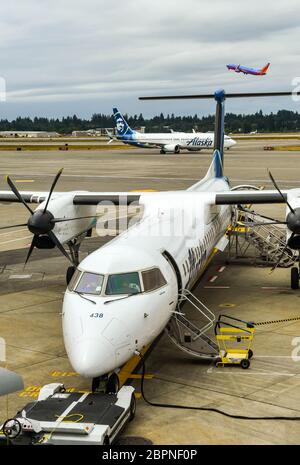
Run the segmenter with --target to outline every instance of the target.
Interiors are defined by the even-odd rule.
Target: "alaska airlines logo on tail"
[[[202,139],[198,137],[194,137],[194,138],[187,142],[187,146],[205,146],[210,147],[212,144],[212,140],[208,138],[206,139]]]
[[[124,131],[125,127],[125,125],[121,117],[119,117],[116,122],[117,131],[122,133]]]

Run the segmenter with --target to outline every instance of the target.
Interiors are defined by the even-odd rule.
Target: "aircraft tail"
[[[213,153],[213,158],[210,166],[205,177],[206,179],[213,178],[222,178],[223,176],[223,164],[221,155],[219,150],[215,149]]]
[[[215,149],[217,150],[214,150],[212,161],[210,166],[204,178],[203,178],[199,181],[187,189],[189,191],[196,191],[202,187],[202,186],[208,182],[215,180],[219,178],[223,178],[223,167],[222,158],[219,150]]]
[[[260,71],[260,74],[266,74],[267,71],[270,65],[270,63],[267,63],[267,65],[263,67]]]
[[[135,131],[132,130],[126,121],[121,113],[119,112],[117,108],[113,108],[113,117],[115,122],[117,133],[117,135],[121,137],[129,135],[134,134]]]

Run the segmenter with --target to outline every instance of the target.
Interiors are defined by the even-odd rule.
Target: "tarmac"
[[[257,327],[253,348],[254,356],[247,371],[235,365],[217,369],[214,364],[193,359],[173,345],[165,334],[154,344],[146,362],[145,394],[148,399],[157,403],[216,408],[234,415],[300,417],[300,322],[296,320]],[[7,362],[3,365],[23,375],[25,390],[0,399],[0,423],[27,403],[35,400],[40,386],[52,382],[63,382],[68,389],[89,390],[91,382],[75,374],[68,361],[62,339],[61,318],[62,301],[65,288],[65,272],[68,265],[58,251],[35,250],[25,269],[24,262],[32,236],[25,227],[0,232],[0,336],[6,340]],[[0,190],[8,189],[3,176],[10,174],[21,190],[47,191],[57,171],[64,166],[64,172],[55,190],[125,191],[146,189],[161,190],[185,189],[204,176],[212,155],[208,151],[162,155],[156,150],[133,149],[128,150],[76,151],[0,152]],[[150,406],[138,395],[136,418],[123,432],[123,439],[141,437],[158,444],[300,444],[300,421],[244,420],[228,418],[217,413]],[[262,321],[284,319],[300,316],[299,291],[290,290],[290,270],[278,268],[270,275],[270,267],[253,266],[252,262],[227,262],[228,256],[225,252],[216,255],[194,290],[195,295],[217,315],[224,313],[249,321]],[[225,152],[225,172],[233,185],[250,184],[272,188],[266,169],[270,170],[282,189],[297,187],[300,181],[300,153],[264,151],[262,146],[269,145],[268,140],[239,141],[234,148]],[[26,222],[27,212],[24,206],[16,204],[0,204],[1,226]],[[81,259],[108,240],[94,236],[85,240],[81,249]],[[280,205],[258,207],[259,211],[277,218],[284,218],[284,207]],[[136,378],[132,381],[140,394],[140,379]]]

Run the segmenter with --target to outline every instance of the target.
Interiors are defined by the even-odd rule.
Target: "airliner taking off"
[[[237,73],[240,73],[254,75],[266,75],[268,69],[270,65],[270,63],[267,63],[267,65],[260,69],[252,68],[241,65],[233,64],[228,64],[227,67],[228,70],[231,70]]]
[[[160,153],[163,154],[169,152],[178,154],[183,149],[190,151],[199,151],[202,149],[213,149],[214,141],[214,133],[186,133],[182,132],[160,133],[142,133],[132,130],[122,115],[117,108],[113,108],[113,116],[115,121],[117,134],[116,139],[123,142],[123,143],[143,148],[160,148]],[[224,138],[224,147],[228,149],[236,144],[234,140],[225,135]],[[108,133],[111,141],[114,139],[112,135]]]

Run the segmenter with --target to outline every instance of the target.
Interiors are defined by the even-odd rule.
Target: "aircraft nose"
[[[106,374],[112,371],[116,368],[116,355],[113,346],[104,340],[93,339],[91,340],[84,340],[78,341],[71,351],[68,352],[69,359],[74,370],[83,377],[90,377],[92,378]]]

